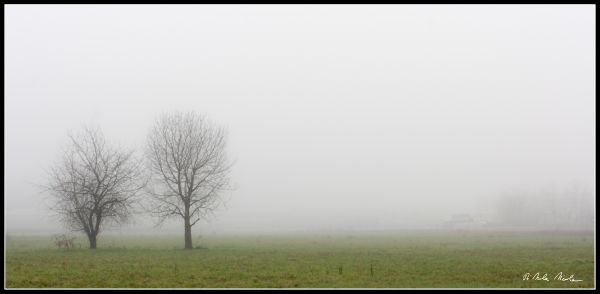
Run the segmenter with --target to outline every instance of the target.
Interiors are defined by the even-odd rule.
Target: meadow
[[[148,235],[127,236],[106,234],[101,236],[96,250],[89,250],[83,236],[78,236],[75,243],[83,247],[69,250],[57,249],[50,236],[9,235],[5,249],[5,287],[12,288],[337,288],[594,288],[594,234],[561,233],[469,232],[414,231],[387,233],[364,233],[195,236],[193,250],[183,250],[183,236],[175,235],[152,236]],[[548,273],[549,281],[522,278],[525,274]],[[579,282],[554,280],[561,271],[567,279],[572,273]]]

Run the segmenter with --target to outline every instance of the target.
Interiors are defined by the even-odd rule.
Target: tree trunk
[[[192,244],[191,227],[189,211],[189,207],[187,204],[184,209],[184,224],[185,230],[184,234],[185,244],[185,249],[192,249]]]
[[[185,249],[192,249],[192,243],[191,226],[188,218],[185,222]]]
[[[93,234],[89,234],[91,235],[88,235],[88,237],[90,244],[90,249],[96,249],[97,245],[97,236]]]

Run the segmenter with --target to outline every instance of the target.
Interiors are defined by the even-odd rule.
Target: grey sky
[[[35,184],[45,181],[44,172],[57,159],[68,130],[76,130],[84,123],[97,123],[111,142],[141,149],[152,121],[164,110],[195,110],[228,127],[231,157],[236,160],[231,180],[239,188],[226,194],[228,203],[209,224],[213,230],[273,228],[287,229],[373,227],[406,227],[434,224],[457,212],[493,214],[498,194],[513,189],[542,189],[548,185],[560,187],[576,182],[595,190],[595,9],[593,5],[496,5],[478,6],[456,5],[351,5],[347,6],[279,5],[132,6],[124,5],[9,5],[5,7],[5,204],[7,230],[60,230],[60,225],[51,217]],[[147,228],[146,221],[140,221],[129,228]],[[165,227],[179,229],[179,221]]]

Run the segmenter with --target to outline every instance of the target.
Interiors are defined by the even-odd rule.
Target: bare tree
[[[226,143],[226,133],[224,128],[213,125],[204,117],[193,112],[165,114],[156,121],[148,136],[147,155],[152,177],[149,188],[151,198],[149,210],[158,218],[160,225],[169,217],[181,217],[184,222],[185,249],[192,249],[191,229],[195,224],[218,206],[221,192],[228,187],[229,181],[228,175],[231,167],[227,160],[225,151]]]
[[[111,222],[120,223],[126,221],[131,214],[138,193],[144,186],[142,174],[142,162],[134,157],[133,151],[120,149],[109,146],[99,128],[91,126],[85,126],[80,134],[74,135],[69,135],[70,143],[64,152],[60,162],[50,170],[50,181],[46,187],[54,197],[55,201],[52,209],[56,211],[68,228],[74,231],[84,232],[88,237],[91,249],[95,249],[97,245],[97,237],[105,225]]]

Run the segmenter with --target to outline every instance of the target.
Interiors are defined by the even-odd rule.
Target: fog
[[[145,5],[6,5],[5,10],[5,99],[4,172],[5,230],[9,232],[60,232],[65,229],[48,208],[52,200],[38,187],[47,180],[46,172],[59,158],[69,131],[76,131],[86,122],[100,126],[109,142],[142,151],[150,126],[159,115],[168,111],[195,111],[228,128],[228,154],[235,163],[230,177],[235,189],[222,194],[227,203],[193,230],[200,234],[218,233],[428,229],[447,227],[449,220],[472,217],[497,227],[592,228],[595,217],[595,7],[591,5],[492,5],[480,6],[458,5],[251,5]],[[183,232],[182,220],[174,220],[154,229],[153,219],[141,214],[125,226],[112,228],[106,232]],[[506,214],[522,210],[527,218]]]

